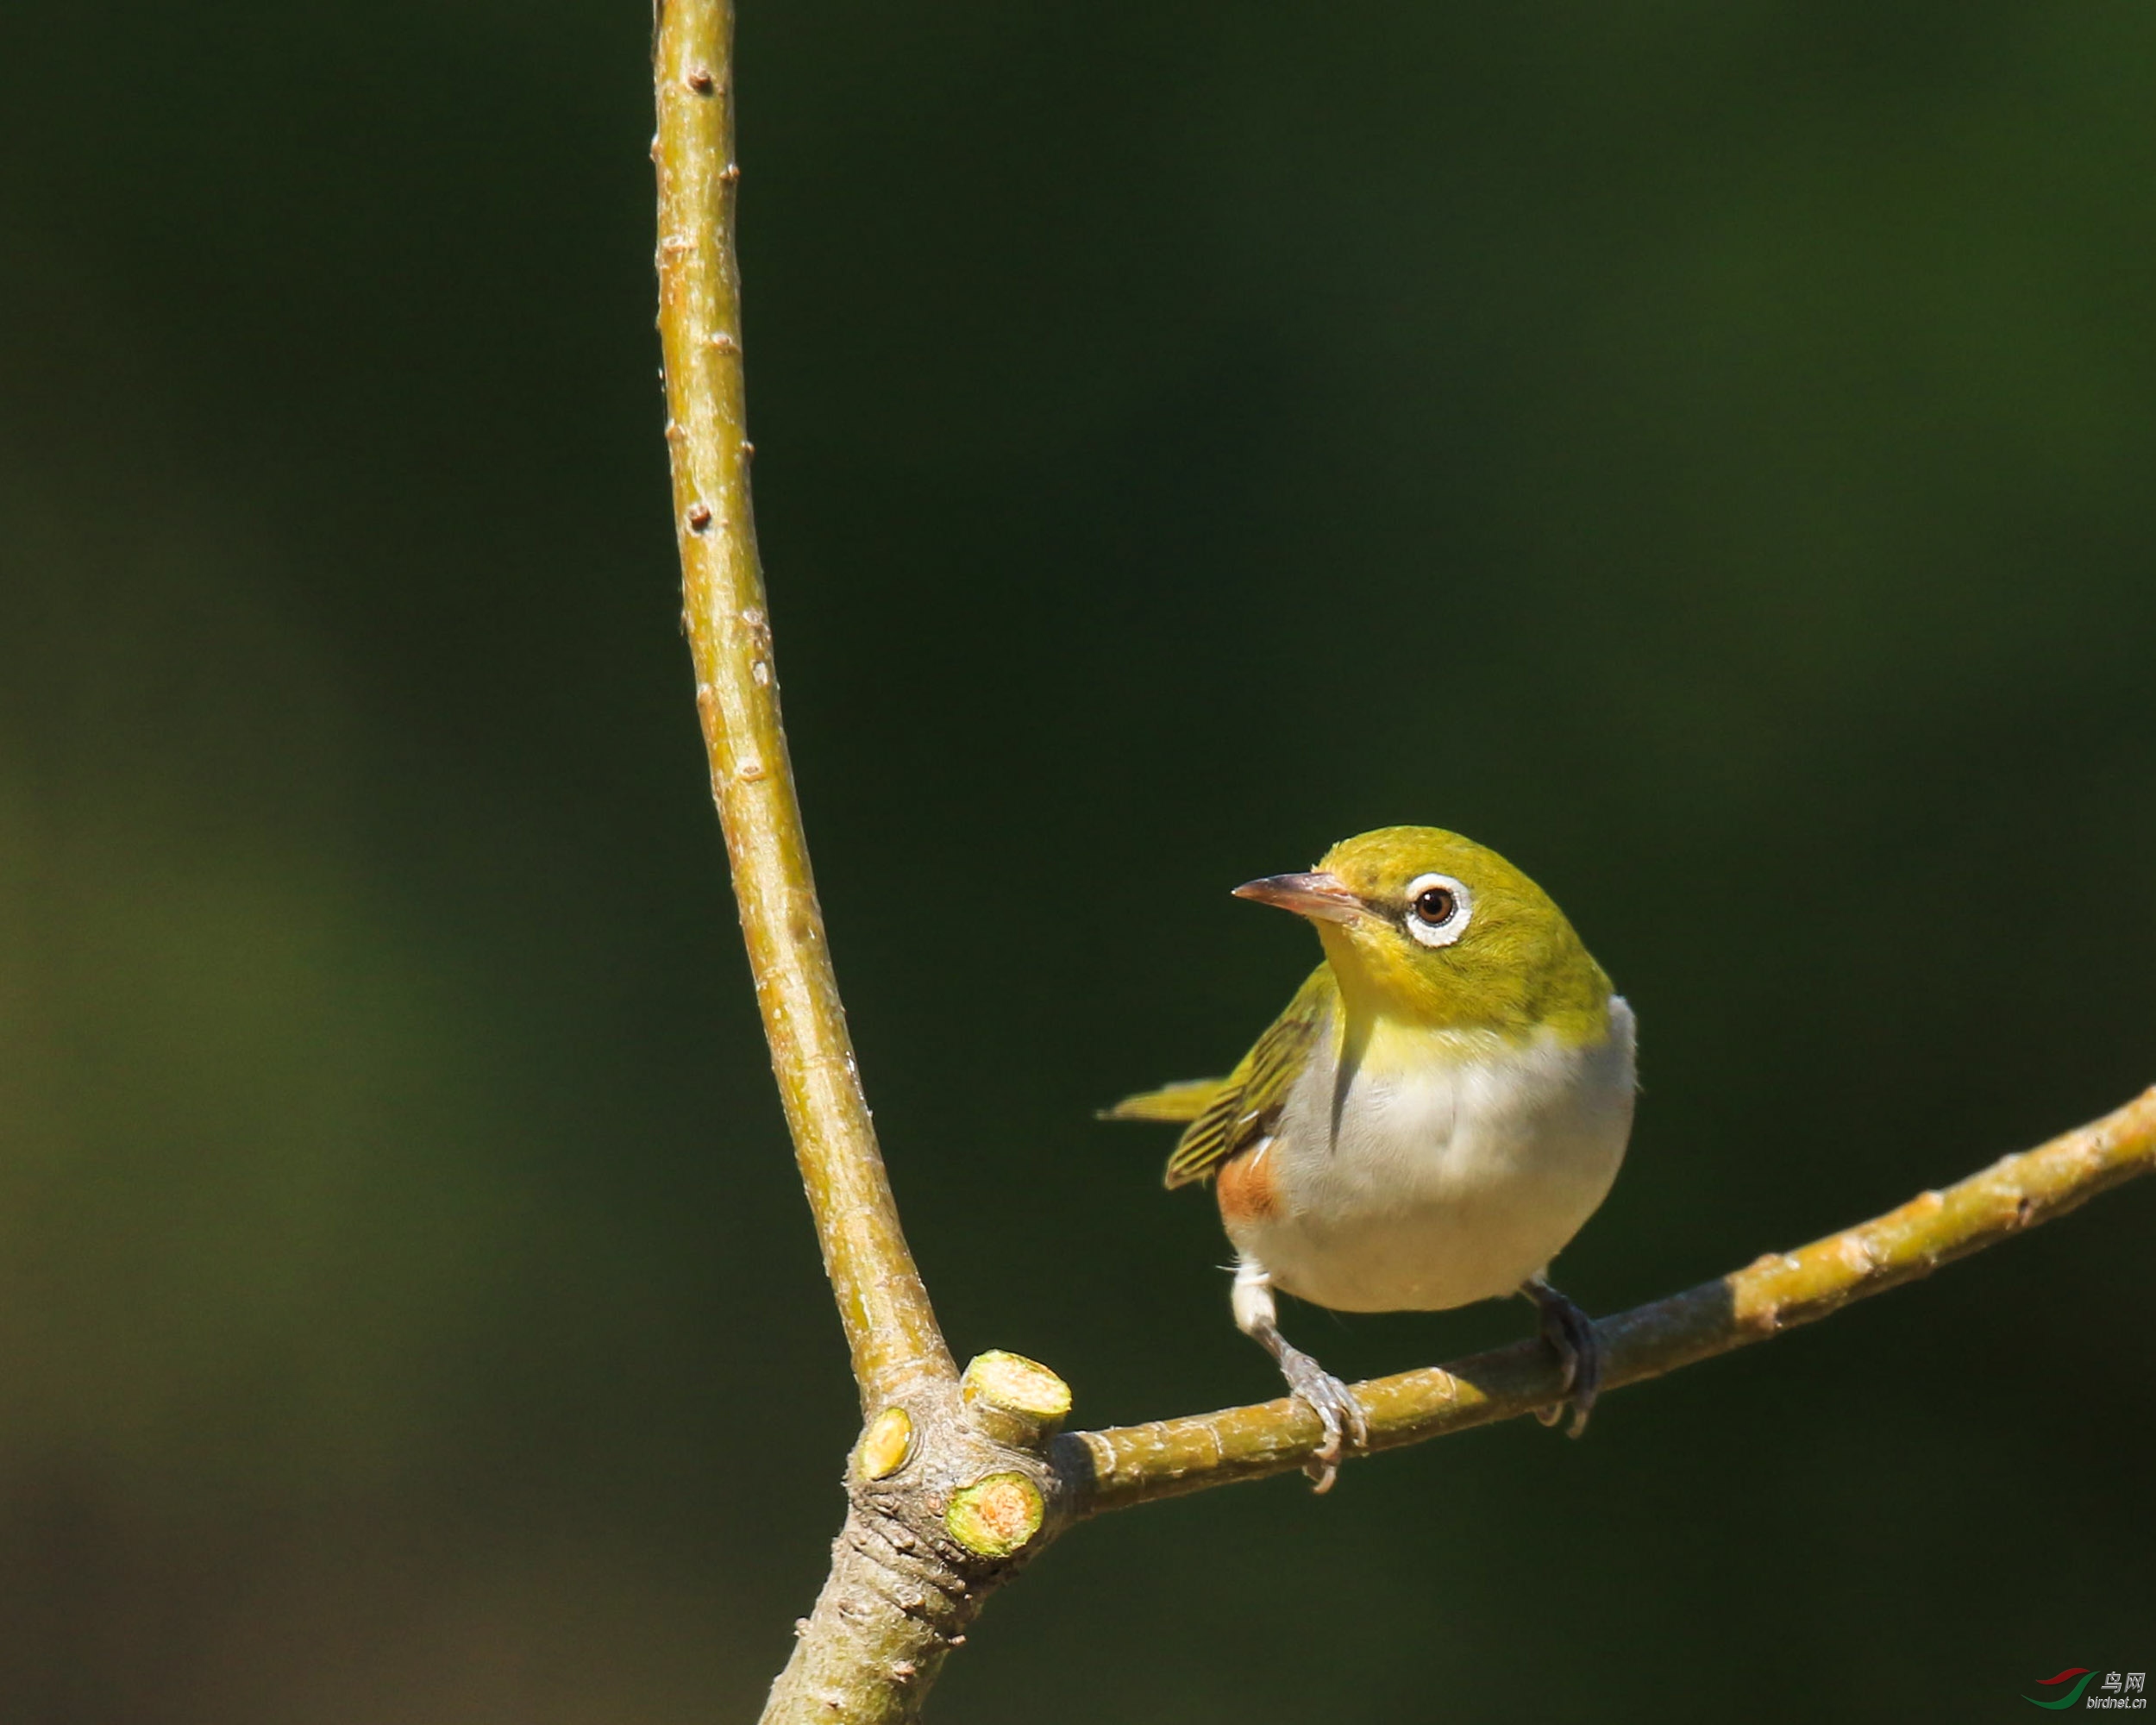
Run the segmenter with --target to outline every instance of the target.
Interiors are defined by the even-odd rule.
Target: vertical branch
[[[779,1087],[865,1408],[874,1408],[924,1380],[954,1384],[956,1372],[904,1238],[858,1078],[817,896],[784,733],[751,507],[735,227],[736,196],[731,0],[661,0],[655,50],[661,312],[676,530],[702,729],[752,971]]]
[[[654,46],[661,332],[677,541],[703,733],[767,1040],[868,1424],[847,1469],[848,1512],[824,1586],[766,1703],[766,1725],[901,1725],[912,1720],[982,1601],[1056,1533],[1068,1495],[1047,1453],[1055,1421],[1011,1419],[995,1431],[961,1383],[906,1242],[858,1079],[818,902],[783,727],[751,506],[735,228],[736,194],[731,0],[659,0]]]

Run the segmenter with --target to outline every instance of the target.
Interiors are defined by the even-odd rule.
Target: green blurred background
[[[1165,1135],[1088,1119],[1124,1090],[1228,1063],[1313,962],[1307,932],[1224,891],[1380,823],[1452,825],[1504,850],[1552,888],[1641,1013],[1645,1086],[1631,1165],[1562,1271],[1592,1307],[1632,1304],[1871,1213],[2115,1105],[2156,1076],[2156,13],[2132,3],[1481,7],[1220,0],[1094,9],[746,0],[741,40],[750,392],[780,668],[834,941],[908,1227],[959,1352],[1002,1345],[1056,1364],[1095,1424],[1272,1396],[1270,1366],[1231,1328],[1209,1207],[1156,1188]],[[117,3],[0,17],[0,1719],[150,1725],[712,1720],[749,1716],[820,1577],[855,1412],[745,983],[677,629],[652,310],[646,16],[635,4]],[[1520,1422],[1354,1469],[1326,1501],[1288,1479],[1111,1519],[1069,1538],[988,1611],[933,1709],[964,1722],[2009,1718],[2063,1664],[2156,1668],[2153,1188],[1783,1342],[1617,1397],[1578,1446]],[[1526,1333],[1526,1312],[1290,1320],[1341,1371],[1395,1369]]]

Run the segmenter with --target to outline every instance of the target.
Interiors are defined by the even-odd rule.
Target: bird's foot
[[[1541,1338],[1557,1353],[1564,1370],[1566,1396],[1574,1412],[1568,1435],[1576,1439],[1583,1435],[1598,1394],[1601,1374],[1600,1351],[1590,1316],[1553,1285],[1538,1276],[1523,1284],[1520,1292],[1537,1307]],[[1564,1414],[1564,1402],[1535,1410],[1537,1418],[1545,1426],[1555,1426]]]
[[[1304,1470],[1313,1482],[1313,1492],[1322,1495],[1332,1488],[1349,1443],[1360,1449],[1368,1444],[1368,1428],[1365,1415],[1357,1400],[1343,1382],[1325,1371],[1313,1358],[1282,1342],[1277,1355],[1282,1374],[1293,1395],[1306,1402],[1318,1416],[1324,1428],[1324,1440],[1305,1462]]]

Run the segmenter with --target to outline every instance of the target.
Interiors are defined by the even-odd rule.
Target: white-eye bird
[[[1295,912],[1315,924],[1326,958],[1231,1074],[1126,1098],[1106,1118],[1188,1123],[1165,1172],[1169,1188],[1211,1179],[1238,1261],[1232,1301],[1237,1325],[1275,1356],[1291,1390],[1318,1414],[1326,1438],[1307,1466],[1320,1491],[1331,1486],[1345,1445],[1368,1440],[1363,1411],[1345,1386],[1280,1333],[1274,1289],[1339,1311],[1440,1310],[1519,1292],[1537,1306],[1542,1333],[1564,1363],[1576,1437],[1595,1401],[1600,1373],[1589,1320],[1547,1280],[1547,1267],[1608,1195],[1628,1143],[1635,1091],[1634,1016],[1552,900],[1495,852],[1438,828],[1392,826],[1341,842],[1309,873],[1273,875],[1235,888],[1235,895]]]

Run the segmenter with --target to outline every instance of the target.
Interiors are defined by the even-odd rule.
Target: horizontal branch
[[[2156,1088],[2110,1114],[2028,1151],[2011,1156],[1944,1190],[1927,1192],[1885,1214],[1787,1253],[1771,1254],[1719,1279],[1597,1322],[1605,1393],[1769,1338],[1828,1315],[1849,1303],[1927,1275],[1940,1265],[2023,1233],[2156,1166]],[[1318,1418],[1299,1401],[1286,1399],[1219,1412],[1072,1435],[1060,1440],[1073,1472],[1089,1482],[1081,1496],[1085,1512],[1104,1511],[1300,1468],[1322,1439]],[[1368,1416],[1372,1451],[1393,1448],[1526,1414],[1560,1399],[1563,1388],[1552,1354],[1539,1343],[1523,1343],[1440,1367],[1408,1371],[1354,1386]]]

